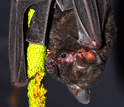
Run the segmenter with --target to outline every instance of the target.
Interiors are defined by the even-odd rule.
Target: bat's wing
[[[107,16],[109,12],[110,6],[110,0],[56,0],[57,3],[62,11],[68,10],[70,9],[74,9],[76,19],[77,23],[79,39],[78,41],[85,47],[91,48],[92,49],[98,49],[101,45],[101,39],[102,33],[104,29],[104,24],[106,20]]]
[[[72,0],[56,0],[56,2],[62,11],[64,11],[69,10],[73,8],[73,5]]]
[[[19,87],[23,86],[27,84],[28,80],[26,76],[25,58],[24,51],[24,41],[23,26],[23,22],[24,14],[27,8],[32,5],[36,3],[40,2],[44,5],[40,6],[46,9],[42,9],[43,13],[40,15],[43,17],[42,22],[45,25],[41,27],[44,27],[40,30],[42,30],[42,32],[39,38],[39,43],[44,45],[45,39],[44,41],[46,29],[47,24],[46,26],[49,10],[50,4],[52,0],[12,0],[11,3],[10,23],[9,34],[9,59],[11,75],[12,83],[14,85],[17,87]],[[28,38],[28,40],[32,42],[32,39]],[[35,36],[37,36],[36,34]],[[33,42],[35,42],[34,40]]]
[[[42,0],[42,2],[37,3],[31,6],[30,8],[34,9],[35,11],[35,12],[31,20],[30,26],[27,31],[26,34],[26,40],[31,43],[43,45],[45,45],[45,42],[46,32],[48,19],[50,7],[51,2],[50,1],[52,0]]]
[[[98,49],[101,45],[101,39],[102,33],[104,29],[104,24],[106,20],[107,14],[110,11],[107,9],[110,9],[110,0],[72,0],[74,8],[76,18],[78,29],[79,38],[79,42],[85,46],[86,47],[93,49]]]

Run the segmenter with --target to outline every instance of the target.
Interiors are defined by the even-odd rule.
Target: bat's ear
[[[90,101],[90,93],[89,89],[82,89],[75,84],[76,85],[68,85],[68,87],[72,93],[79,102],[83,104],[88,104]]]
[[[83,89],[85,90],[81,90],[81,91],[76,94],[78,95],[75,96],[78,101],[83,104],[88,104],[90,101],[90,91],[87,89]]]

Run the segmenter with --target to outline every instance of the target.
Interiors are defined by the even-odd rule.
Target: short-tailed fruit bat
[[[51,0],[12,0],[11,7],[10,25],[9,42],[9,53],[10,67],[12,80],[12,84],[17,87],[25,86],[33,77],[28,79],[26,76],[25,58],[24,47],[24,41],[25,39],[29,42],[37,44],[45,45],[47,43],[50,53],[47,58],[45,64],[46,62],[46,70],[55,77],[62,82],[66,84],[69,89],[78,101],[83,104],[88,104],[90,100],[90,93],[89,88],[99,80],[104,69],[105,63],[107,59],[109,54],[110,48],[115,38],[116,33],[116,29],[110,3],[110,0],[55,0],[57,1]],[[24,13],[28,8],[32,8],[36,10],[32,18],[30,25],[26,32],[26,39],[24,36],[23,29],[24,31],[23,25]],[[46,29],[50,29],[50,31]]]
[[[63,12],[59,8],[59,7],[55,9],[54,14],[52,25],[49,38],[48,48],[49,48],[51,52],[48,56],[46,60],[46,69],[49,73],[62,82],[66,84],[69,89],[78,101],[83,104],[88,104],[90,101],[90,92],[89,88],[93,85],[100,79],[104,69],[105,63],[107,60],[109,54],[110,48],[111,47],[116,35],[116,29],[114,20],[109,0],[72,0],[73,2],[73,8],[74,9]]]

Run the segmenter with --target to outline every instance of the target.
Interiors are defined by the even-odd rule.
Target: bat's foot
[[[16,87],[17,88],[23,87],[27,85],[34,77],[35,79],[35,77],[37,73],[35,75],[30,78],[25,80],[25,81],[20,82],[19,80],[15,81],[13,81],[11,82],[12,86]]]
[[[28,81],[23,83],[21,83],[17,81],[15,82],[11,82],[12,86],[16,87],[17,88],[23,87],[27,85],[29,82]]]

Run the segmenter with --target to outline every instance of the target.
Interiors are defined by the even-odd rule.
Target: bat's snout
[[[46,60],[45,63],[45,67],[47,72],[51,74],[53,74],[56,69],[56,64],[52,57],[52,55],[49,55]]]

